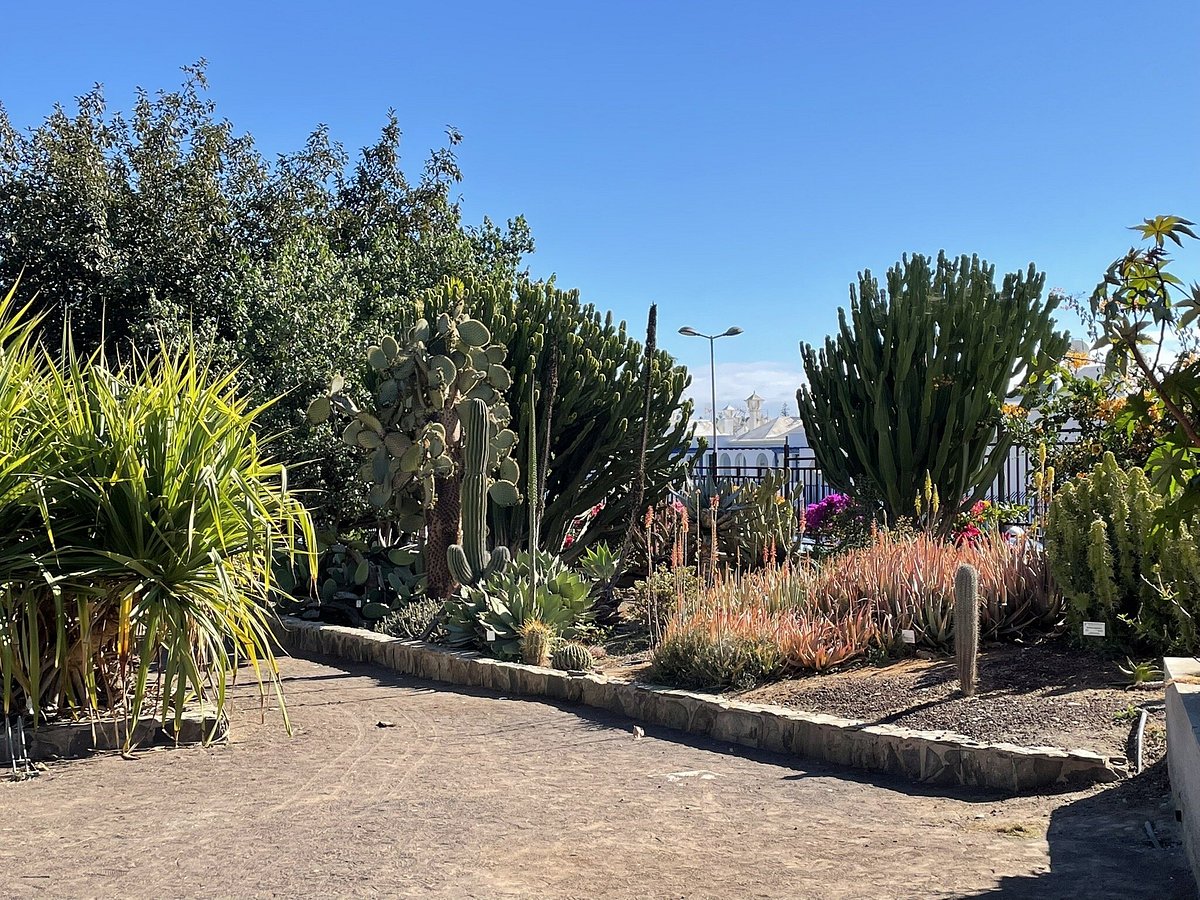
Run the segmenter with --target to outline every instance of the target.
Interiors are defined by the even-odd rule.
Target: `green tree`
[[[1097,348],[1107,348],[1106,363],[1112,372],[1137,374],[1146,388],[1131,395],[1120,424],[1131,430],[1150,422],[1167,424],[1148,460],[1147,469],[1155,487],[1171,499],[1163,509],[1162,519],[1176,526],[1200,510],[1200,353],[1200,283],[1187,287],[1169,268],[1171,260],[1166,241],[1181,247],[1184,238],[1196,239],[1191,221],[1175,216],[1157,216],[1133,227],[1152,246],[1131,248],[1124,256],[1114,261],[1093,293],[1086,313],[1098,337]]]
[[[451,130],[446,146],[432,151],[417,179],[409,181],[401,166],[399,124],[390,112],[378,139],[354,160],[322,127],[314,131],[303,148],[269,163],[249,138],[219,116],[207,92],[203,62],[185,69],[185,81],[178,90],[139,94],[128,114],[109,112],[99,86],[79,97],[74,113],[58,107],[34,129],[17,130],[0,107],[0,283],[12,283],[22,273],[22,291],[36,296],[46,343],[56,346],[66,326],[81,353],[97,348],[102,340],[122,354],[130,342],[146,350],[164,337],[170,345],[190,344],[221,368],[238,370],[239,389],[256,402],[286,395],[257,421],[261,431],[282,434],[274,448],[291,467],[292,485],[316,490],[308,495],[319,520],[329,527],[370,521],[364,493],[332,429],[304,425],[304,408],[311,396],[374,344],[417,319],[420,295],[451,275],[514,276],[532,246],[527,225],[518,217],[502,229],[486,219],[479,228],[465,226],[452,190],[462,177],[453,151],[461,137]],[[353,376],[347,390],[363,391]]]
[[[1026,409],[1035,405],[1042,375],[1058,363],[1067,347],[1067,334],[1054,330],[1055,296],[1040,300],[1045,278],[1031,265],[1026,273],[1007,274],[999,290],[994,283],[995,268],[977,257],[948,258],[942,252],[934,264],[925,256],[906,257],[888,271],[885,291],[869,271],[859,274],[857,291],[851,286],[850,315],[839,309],[839,333],[818,350],[806,343],[801,349],[808,383],[796,392],[809,443],[826,478],[837,490],[876,505],[891,520],[914,515],[928,478],[941,499],[933,524],[940,528],[986,492],[1007,456],[1011,438],[1003,426],[1001,404],[1007,396]]]

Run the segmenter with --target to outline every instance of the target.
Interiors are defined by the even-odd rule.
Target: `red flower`
[[[575,539],[572,535],[568,534],[564,539],[563,545],[564,549],[571,547],[573,544]]]

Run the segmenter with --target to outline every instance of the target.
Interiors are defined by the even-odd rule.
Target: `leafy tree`
[[[327,527],[370,521],[363,493],[337,437],[329,427],[308,428],[303,415],[308,399],[379,340],[416,320],[420,295],[450,275],[513,276],[532,245],[524,220],[516,217],[503,229],[486,220],[479,228],[464,227],[453,189],[462,177],[453,152],[461,137],[451,130],[447,144],[430,154],[418,179],[410,181],[401,169],[399,124],[390,113],[378,139],[354,160],[322,127],[314,131],[303,148],[269,163],[251,141],[216,114],[201,63],[187,68],[181,88],[152,94],[141,91],[128,114],[109,112],[100,86],[81,95],[72,114],[58,106],[37,128],[17,130],[0,107],[0,284],[10,284],[22,273],[22,291],[37,292],[38,312],[45,314],[42,338],[55,345],[66,328],[80,352],[106,343],[113,353],[124,354],[128,345],[190,344],[221,368],[238,368],[239,389],[258,403],[283,395],[257,422],[262,431],[283,434],[275,449],[292,468],[292,484],[319,490],[308,497]],[[347,390],[363,390],[353,379]]]
[[[1044,276],[1031,265],[1026,273],[1007,274],[999,290],[994,281],[995,268],[976,257],[949,259],[942,253],[933,266],[926,256],[905,257],[888,271],[884,291],[869,271],[859,274],[858,290],[851,286],[850,318],[839,309],[840,330],[819,351],[805,343],[802,353],[808,383],[796,393],[809,443],[825,476],[838,491],[875,504],[891,520],[914,515],[927,483],[935,490],[941,505],[923,511],[935,527],[946,527],[960,510],[982,497],[1003,464],[1012,443],[1001,418],[1001,403],[1007,396],[1024,409],[1035,406],[1042,376],[1059,361],[1067,347],[1067,335],[1054,330],[1055,295],[1041,301]]]
[[[1132,249],[1111,264],[1090,299],[1087,315],[1099,339],[1096,347],[1107,347],[1106,363],[1111,372],[1138,374],[1146,388],[1131,395],[1119,423],[1129,431],[1154,421],[1167,424],[1146,464],[1154,486],[1172,499],[1163,511],[1163,519],[1177,525],[1200,510],[1200,354],[1200,283],[1188,287],[1171,271],[1167,240],[1181,247],[1184,238],[1196,238],[1191,222],[1176,216],[1157,216],[1133,227],[1153,246]]]

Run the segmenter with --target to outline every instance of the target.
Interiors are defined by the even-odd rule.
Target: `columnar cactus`
[[[491,454],[489,436],[490,424],[487,405],[480,399],[467,399],[460,406],[460,416],[464,434],[461,498],[462,544],[452,544],[447,551],[447,560],[451,574],[462,585],[475,586],[492,574],[503,569],[509,561],[509,550],[503,546],[487,551],[487,504],[489,493],[487,470]],[[506,495],[517,490],[511,482],[500,481],[491,485],[491,492],[504,495],[503,499],[512,499]]]
[[[954,631],[958,674],[962,694],[969,697],[974,695],[977,683],[977,660],[979,644],[979,619],[978,572],[973,566],[963,564],[958,567],[955,579]]]

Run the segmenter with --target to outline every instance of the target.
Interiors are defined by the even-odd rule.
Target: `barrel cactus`
[[[554,631],[545,623],[537,619],[529,619],[522,624],[519,630],[520,638],[520,652],[521,662],[528,665],[545,666],[550,662],[550,652],[555,636]]]
[[[594,668],[594,658],[587,647],[577,642],[564,642],[552,653],[551,662],[554,668],[567,671],[589,671]]]

